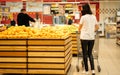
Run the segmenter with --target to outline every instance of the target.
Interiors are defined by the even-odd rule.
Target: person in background
[[[83,59],[85,67],[85,73],[88,74],[89,74],[88,65],[88,57],[89,59],[92,72],[92,75],[95,75],[94,61],[92,53],[93,48],[95,39],[95,30],[96,32],[99,28],[95,15],[93,15],[91,10],[89,4],[86,4],[82,6],[82,14],[79,25],[78,31],[80,31],[80,38],[82,47]]]
[[[16,23],[14,19],[13,18],[10,22],[11,26],[15,26]]]
[[[17,22],[18,26],[25,25],[26,26],[30,26],[29,21],[34,22],[35,22],[35,20],[27,14],[26,15],[26,10],[25,9],[21,9],[21,11],[17,16]]]
[[[68,20],[68,25],[72,25],[73,21],[72,17],[69,17]]]

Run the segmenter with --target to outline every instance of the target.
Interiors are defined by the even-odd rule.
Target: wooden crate
[[[72,57],[71,52],[72,46],[71,39],[72,41],[71,37],[68,37],[64,39],[28,39],[28,74],[66,74],[68,69],[70,66]]]
[[[71,63],[72,55],[71,56],[72,42],[71,43],[72,38],[70,37],[66,37],[68,38],[60,39],[0,39],[0,73],[2,74],[7,73],[7,74],[11,73],[20,74],[66,74]]]
[[[26,40],[24,39],[0,39],[0,45],[5,45],[3,46],[9,45],[7,46],[14,45],[15,47],[15,45],[19,46],[22,45],[26,45]]]
[[[8,52],[6,51],[11,52],[9,51],[14,52],[22,51],[25,52],[27,48],[25,47],[27,46],[9,46],[3,45],[5,46],[1,45],[3,46],[0,45],[0,51],[1,51],[5,52],[3,51]]]
[[[57,38],[51,39],[43,39],[45,38],[41,39],[43,38],[39,39],[29,39],[28,44],[28,45],[32,45],[33,47],[33,45],[37,46],[38,45],[39,46],[44,45],[42,46],[50,45],[48,46],[57,45],[65,45],[72,39],[67,37],[63,39],[55,39]]]
[[[0,68],[11,68],[12,69],[21,68],[25,69],[26,68],[26,64],[24,63],[18,63],[20,64],[16,63],[12,63],[8,62],[10,63],[0,63]]]
[[[4,69],[1,69],[0,67],[0,73],[5,74],[26,74],[27,73],[27,69],[9,69],[11,68],[7,69],[8,68]]]
[[[77,37],[76,33],[72,33],[71,35],[72,39],[72,54],[77,54]]]
[[[26,40],[24,39],[0,39],[0,74],[9,73],[19,73],[26,74],[27,70],[27,68],[26,70],[27,66],[26,61],[27,63],[27,59],[26,56],[27,58],[27,53]]]

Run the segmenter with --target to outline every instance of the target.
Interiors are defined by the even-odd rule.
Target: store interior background
[[[99,23],[100,27],[99,31],[101,32],[100,35],[101,36],[100,43],[100,65],[102,69],[102,72],[99,74],[97,71],[97,75],[120,75],[119,68],[120,70],[120,65],[119,67],[120,62],[119,58],[120,58],[119,52],[120,52],[118,45],[116,45],[116,40],[117,18],[117,12],[120,11],[120,0],[86,0],[42,0],[44,1],[40,0],[0,0],[0,8],[5,7],[11,8],[10,10],[6,12],[7,11],[0,11],[0,24],[10,25],[10,20],[14,19],[16,22],[17,16],[17,15],[20,11],[21,8],[25,8],[26,9],[28,14],[35,19],[38,18],[39,18],[38,22],[39,20],[40,25],[43,24],[48,24],[52,25],[53,23],[53,16],[49,10],[46,10],[47,12],[44,11],[43,6],[46,5],[51,6],[52,4],[55,5],[67,5],[68,3],[77,5],[77,7],[75,6],[73,7],[78,8],[79,14],[80,16],[80,11],[81,5],[87,2],[89,2],[91,4],[92,10],[96,16]],[[74,61],[72,61],[73,66],[68,74],[69,75],[81,75],[81,73],[76,71],[76,65],[77,59],[75,56]],[[33,3],[34,7],[37,7],[36,10],[28,9],[27,4],[28,2]],[[8,19],[3,19],[3,13],[7,13],[9,14],[5,14],[10,18]],[[117,42],[118,42],[120,46],[120,37],[119,37]],[[77,23],[79,22],[79,19],[78,19],[74,21]],[[17,2],[19,5],[21,7],[17,7]],[[12,12],[11,9],[14,9]],[[61,24],[59,25],[63,25],[65,24]],[[9,3],[10,1],[11,5]],[[18,8],[16,9],[15,9],[16,7]],[[8,2],[8,6],[7,4]],[[38,5],[39,4],[41,5]],[[57,9],[58,11],[58,8]]]
[[[103,1],[99,0],[100,1],[96,0],[90,0],[92,1],[86,0],[42,0],[44,1],[40,0],[6,0],[8,1],[4,0],[0,0],[0,6],[3,7],[9,7],[10,10],[7,12],[11,15],[8,15],[8,19],[9,17],[11,18],[7,20],[2,22],[2,20],[5,20],[2,17],[3,17],[2,14],[1,14],[1,18],[0,19],[1,23],[6,24],[10,24],[10,20],[13,18],[16,22],[17,15],[19,12],[21,8],[25,8],[26,9],[28,14],[32,17],[34,18],[38,18],[40,19],[40,23],[47,24],[54,24],[53,19],[54,21],[53,14],[51,12],[52,9],[56,11],[56,9],[59,13],[59,11],[64,11],[64,8],[63,10],[59,10],[58,7],[59,5],[63,5],[64,6],[68,5],[68,10],[73,12],[72,17],[75,18],[75,16],[74,11],[75,13],[77,9],[80,15],[81,7],[81,5],[87,2],[89,2],[91,4],[92,10],[96,16],[99,23],[101,27],[100,29],[101,33],[101,36],[105,36],[105,37],[109,38],[105,32],[106,30],[106,23],[111,23],[109,24],[115,25],[116,22],[117,12],[120,11],[120,1],[118,0],[101,0]],[[27,7],[27,3],[28,1],[30,5],[30,2],[34,4],[34,9],[31,8],[31,9]],[[51,10],[46,11],[42,8],[46,5],[51,6],[50,9]],[[13,5],[17,4],[18,1],[19,4],[16,10],[15,11],[15,6]],[[77,23],[79,22],[79,19],[75,20],[74,18],[74,22]],[[35,2],[38,7],[35,10]],[[51,8],[52,6],[54,7],[55,5],[55,8]],[[1,11],[0,13],[4,13],[4,12]],[[69,8],[69,4],[71,5]],[[115,27],[114,30],[115,32]],[[65,10],[67,10],[66,8]],[[57,9],[56,8],[57,6]],[[11,10],[12,9],[14,10]]]

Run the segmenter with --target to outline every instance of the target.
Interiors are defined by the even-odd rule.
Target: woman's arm
[[[83,25],[81,23],[78,28],[78,32],[80,32]]]

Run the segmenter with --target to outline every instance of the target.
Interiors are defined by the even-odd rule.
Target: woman
[[[95,30],[96,32],[99,28],[98,24],[97,23],[96,17],[93,15],[91,10],[89,4],[86,4],[82,6],[82,15],[80,21],[79,27],[78,31],[81,31],[80,36],[81,43],[82,47],[83,59],[85,67],[86,74],[89,74],[88,69],[88,57],[89,59],[92,72],[92,75],[95,75],[94,61],[92,53],[93,48],[95,39]]]

